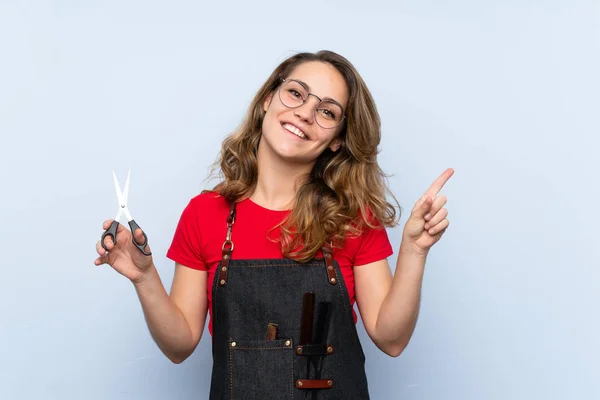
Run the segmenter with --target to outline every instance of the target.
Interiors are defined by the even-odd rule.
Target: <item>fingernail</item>
[[[431,217],[431,214],[427,213],[429,214],[426,214],[424,218],[426,218],[424,219],[428,221]]]

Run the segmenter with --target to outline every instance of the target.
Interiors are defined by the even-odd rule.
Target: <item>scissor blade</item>
[[[127,204],[128,198],[129,189],[130,179],[130,174],[131,170],[129,169],[127,177],[125,184],[122,198],[123,204]]]
[[[133,220],[133,217],[132,217],[130,212],[127,206],[121,208],[122,214],[124,214],[128,222],[129,221]]]
[[[125,204],[125,202],[123,200],[123,196],[114,170],[113,171],[113,175],[115,187],[116,192],[120,208],[121,206],[122,208]]]

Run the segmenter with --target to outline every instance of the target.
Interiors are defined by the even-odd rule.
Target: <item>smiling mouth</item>
[[[287,123],[282,124],[282,125],[284,129],[304,140],[308,140],[308,138],[305,133],[295,126],[291,124]]]

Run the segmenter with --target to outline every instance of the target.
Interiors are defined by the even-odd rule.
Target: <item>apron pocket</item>
[[[231,339],[229,343],[230,371],[229,371],[231,399],[261,399],[259,400],[293,398],[294,382],[293,358],[294,356],[292,339],[287,339],[252,341],[238,341]]]

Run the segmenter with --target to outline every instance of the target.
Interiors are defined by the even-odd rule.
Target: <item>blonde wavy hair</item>
[[[212,171],[220,167],[220,182],[211,190],[221,195],[229,202],[238,202],[249,197],[255,189],[258,175],[257,164],[257,151],[261,136],[264,113],[263,106],[265,99],[277,90],[282,78],[286,78],[296,67],[305,62],[318,61],[330,64],[343,75],[349,91],[349,97],[344,125],[339,132],[342,143],[336,153],[327,148],[317,159],[311,172],[297,192],[293,208],[287,218],[281,222],[281,247],[284,256],[302,263],[311,260],[322,247],[330,249],[342,247],[348,235],[359,235],[365,226],[372,228],[389,227],[397,225],[400,212],[385,198],[388,193],[398,206],[398,203],[386,185],[386,176],[377,163],[378,147],[381,139],[380,118],[370,91],[354,66],[345,58],[331,51],[320,51],[316,53],[305,52],[296,54],[282,62],[273,72],[254,97],[240,126],[223,141],[219,157],[213,165]]]

